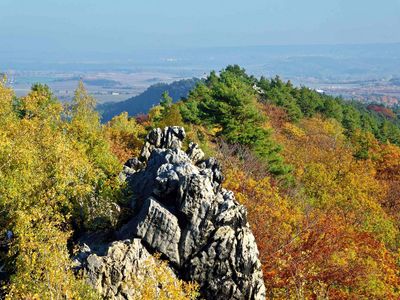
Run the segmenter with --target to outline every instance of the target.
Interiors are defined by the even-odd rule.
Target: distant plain
[[[279,46],[230,47],[210,48],[197,48],[141,51],[130,53],[73,53],[68,57],[58,57],[53,54],[40,53],[8,53],[0,50],[0,71],[6,73],[10,85],[13,86],[18,96],[26,94],[33,83],[38,82],[49,84],[56,96],[65,102],[71,98],[79,80],[83,80],[88,90],[100,103],[125,100],[142,92],[151,85],[160,82],[170,83],[176,80],[195,77],[200,78],[212,70],[219,70],[230,64],[238,64],[247,69],[250,74],[270,77],[278,75],[286,80],[290,80],[296,85],[303,85],[322,90],[326,93],[370,102],[375,101],[396,105],[400,98],[400,44],[368,44],[364,45],[325,45]]]

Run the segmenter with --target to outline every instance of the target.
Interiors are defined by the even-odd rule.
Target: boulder
[[[179,259],[178,246],[181,233],[176,216],[171,213],[161,204],[151,197],[146,199],[137,216],[120,229],[120,237],[137,237],[141,238],[141,241],[151,249],[155,249],[159,252],[167,256],[171,262],[179,265]]]
[[[129,284],[134,277],[139,273],[140,266],[146,263],[153,261],[153,257],[142,244],[140,239],[132,239],[134,240],[116,241],[110,245],[106,254],[102,256],[94,253],[87,256],[85,263],[84,273],[89,284],[98,291],[101,296],[107,299],[123,300],[124,299],[133,299],[134,291],[129,288]]]

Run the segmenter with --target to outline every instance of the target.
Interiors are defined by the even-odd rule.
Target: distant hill
[[[186,97],[188,94],[200,80],[196,78],[181,80],[169,84],[165,83],[160,83],[152,85],[145,92],[121,102],[106,103],[98,105],[97,110],[101,113],[103,122],[107,122],[115,116],[125,111],[131,116],[134,116],[139,114],[148,112],[150,108],[158,104],[163,92],[167,91],[174,101],[177,101],[183,97]]]

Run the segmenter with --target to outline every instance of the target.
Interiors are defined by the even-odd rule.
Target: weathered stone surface
[[[187,153],[188,157],[192,160],[194,164],[196,164],[204,158],[204,153],[196,143],[191,142],[187,151]]]
[[[178,245],[181,234],[177,218],[153,198],[146,199],[140,211],[137,216],[124,226],[122,228],[120,232],[121,236],[128,238],[136,236],[141,238],[143,243],[152,249],[157,249],[157,251],[167,256],[170,260],[172,262],[179,265],[179,256]]]
[[[137,158],[131,158],[123,165],[127,167],[128,167],[134,170],[135,171],[142,169],[144,166],[143,162],[142,162]]]
[[[207,299],[265,299],[265,290],[256,242],[248,224],[246,209],[236,201],[233,193],[221,188],[223,176],[218,163],[214,158],[204,159],[204,154],[196,144],[191,143],[187,152],[181,151],[182,141],[186,135],[182,127],[168,127],[163,130],[156,129],[149,133],[139,159],[142,164],[138,164],[136,160],[132,160],[127,166],[130,170],[122,172],[134,194],[131,205],[134,212],[129,222],[116,233],[117,239],[140,238],[142,244],[152,252],[160,252],[171,262],[178,276],[188,280],[196,280],[200,285],[202,296]],[[113,258],[101,258],[94,256],[87,257],[88,271],[95,280],[97,272],[104,273],[104,259],[112,265],[113,261],[118,274],[108,281],[110,293],[115,295],[115,287],[123,274],[123,267],[118,263],[122,260],[115,259],[118,251],[107,254]],[[99,288],[99,281],[91,280],[92,285]]]
[[[140,156],[140,160],[144,161],[148,160],[152,152],[156,148],[161,148],[180,149],[182,145],[182,140],[185,138],[186,134],[183,128],[176,126],[171,127],[166,127],[163,132],[159,127],[151,131],[146,138],[146,140],[141,152]]]
[[[133,292],[129,289],[127,284],[131,281],[133,277],[137,275],[140,265],[153,260],[151,255],[141,243],[141,239],[132,239],[134,240],[117,241],[111,244],[108,249],[106,255],[102,256],[95,254],[89,254],[85,263],[84,273],[86,276],[89,284],[95,288],[101,295],[107,299],[131,299]]]

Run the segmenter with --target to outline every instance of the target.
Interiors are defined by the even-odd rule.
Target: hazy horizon
[[[103,101],[120,101],[137,94],[152,84],[159,82],[170,82],[184,78],[202,77],[212,70],[218,71],[230,64],[238,64],[255,76],[273,76],[278,75],[295,83],[326,89],[328,84],[344,84],[344,89],[353,81],[383,83],[400,77],[400,35],[397,30],[400,26],[400,0],[387,0],[383,3],[357,0],[350,1],[336,0],[325,2],[314,0],[299,1],[287,0],[217,1],[205,0],[200,3],[193,3],[181,0],[161,1],[151,0],[144,2],[120,0],[113,3],[103,0],[68,1],[54,0],[0,0],[0,73],[5,71],[18,96],[28,93],[33,83],[40,82],[48,84],[61,99],[69,98],[78,78],[83,78],[89,82],[88,91]],[[397,87],[394,91],[385,87],[385,95],[398,95]],[[370,87],[362,87],[362,94],[366,90],[370,94]]]
[[[2,42],[1,53],[5,55],[4,49],[13,54],[13,59],[41,59],[47,55],[59,58],[81,57],[95,55],[121,55],[151,51],[164,51],[207,48],[233,47],[320,45],[375,44],[400,43],[400,36],[397,30],[400,26],[400,0],[388,0],[384,3],[358,0],[352,1],[337,0],[326,2],[310,0],[300,2],[288,0],[255,0],[246,2],[221,0],[217,2],[206,0],[200,4],[190,3],[179,0],[165,2],[157,1],[138,2],[122,0],[110,6],[108,1],[90,0],[83,1],[73,0],[68,1],[50,0],[28,1],[1,0],[0,5],[0,38]]]

